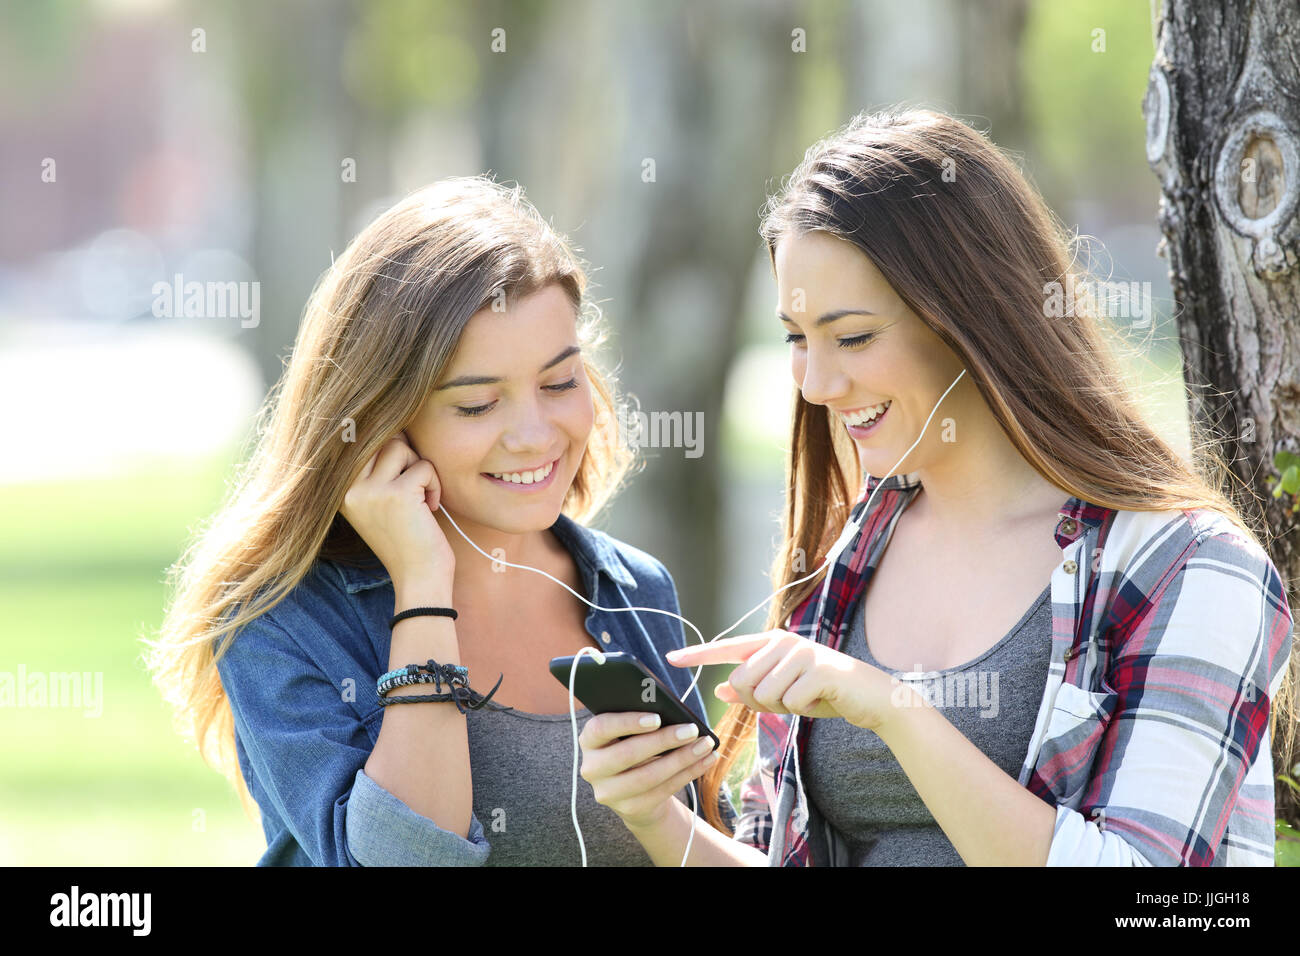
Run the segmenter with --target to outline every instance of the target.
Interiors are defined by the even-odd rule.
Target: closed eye
[[[456,410],[462,414],[471,417],[483,414],[495,406],[496,402],[479,406],[455,406]],[[545,389],[557,393],[566,391],[579,387],[575,377],[566,382],[548,386],[544,386]]]
[[[854,348],[864,344],[874,337],[874,333],[865,333],[860,335],[843,338],[838,340],[839,346],[843,348]],[[787,344],[796,344],[803,341],[805,337],[802,335],[790,333],[786,333],[784,340]]]

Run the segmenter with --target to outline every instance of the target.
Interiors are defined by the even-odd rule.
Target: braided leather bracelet
[[[481,709],[493,697],[503,679],[503,674],[485,697],[468,686],[467,669],[462,666],[449,664],[441,665],[431,659],[424,665],[409,665],[405,668],[390,672],[381,677],[377,686],[381,707],[396,703],[453,701],[462,715],[467,709]],[[395,687],[418,683],[431,683],[440,691],[443,683],[448,684],[448,691],[430,695],[401,695],[389,698],[385,695]]]

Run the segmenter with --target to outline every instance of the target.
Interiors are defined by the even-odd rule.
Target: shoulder
[[[1244,670],[1269,685],[1289,653],[1292,619],[1282,575],[1261,545],[1226,516],[1209,508],[1171,512],[1116,512],[1103,553],[1101,569],[1117,575],[1109,588],[1117,608],[1146,611],[1127,615],[1130,621],[1128,646],[1148,650],[1175,651],[1225,664],[1240,673]],[[1109,555],[1113,542],[1118,548],[1118,555]],[[1149,627],[1141,622],[1156,622],[1159,627]]]
[[[598,529],[579,524],[563,513],[552,528],[572,551],[622,584],[629,584],[635,587],[665,587],[677,591],[666,566],[652,554]]]
[[[675,584],[669,571],[662,561],[649,553],[626,542],[598,531],[607,538],[611,546],[640,586],[643,582],[666,586],[675,590]]]
[[[302,578],[278,599],[274,582],[267,584],[241,606],[253,610],[254,616],[243,622],[228,639],[231,645],[228,653],[236,653],[239,647],[250,652],[255,645],[269,643],[298,648],[297,653],[305,657],[318,657],[327,642],[337,643],[338,636],[357,633],[360,613],[357,596],[350,591],[345,569],[329,559],[317,558]],[[265,610],[257,611],[268,602],[273,602]]]
[[[1236,603],[1242,612],[1253,611],[1247,619],[1258,622],[1261,637],[1275,645],[1284,632],[1289,640],[1292,618],[1283,577],[1273,561],[1258,541],[1226,517],[1216,512],[1197,511],[1187,513],[1188,524],[1194,531],[1193,547],[1184,568],[1188,572],[1195,570],[1201,583],[1218,582],[1220,592],[1236,595]]]
[[[1115,511],[1107,527],[1103,545],[1111,558],[1108,565],[1133,571],[1147,565],[1175,571],[1196,560],[1216,562],[1222,571],[1253,577],[1263,583],[1275,578],[1280,582],[1278,571],[1268,555],[1256,540],[1225,515],[1213,510],[1201,508],[1175,511]]]

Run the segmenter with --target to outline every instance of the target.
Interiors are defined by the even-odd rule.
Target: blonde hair
[[[599,512],[630,473],[635,455],[619,435],[620,406],[614,378],[594,365],[591,353],[606,336],[598,309],[584,300],[587,279],[573,248],[529,204],[519,187],[508,188],[482,176],[443,180],[413,192],[363,229],[317,283],[308,301],[288,368],[267,397],[255,421],[253,452],[218,511],[205,522],[168,573],[170,598],[158,640],[147,640],[146,663],[161,694],[172,705],[177,731],[195,742],[203,759],[230,779],[249,815],[256,811],[236,761],[233,715],[215,664],[231,642],[220,640],[278,604],[301,581],[319,556],[351,564],[374,560],[364,542],[338,513],[345,491],[375,452],[412,422],[451,358],[470,318],[490,304],[515,301],[555,282],[562,286],[575,308],[597,418],[578,471],[562,505],[565,515],[584,523]]]
[[[1227,470],[1208,428],[1192,421],[1194,466],[1190,466],[1145,421],[1112,346],[1116,345],[1088,306],[1049,320],[1044,307],[1045,282],[1079,282],[1071,270],[1073,240],[1011,159],[981,133],[940,111],[894,109],[862,115],[810,148],[781,191],[767,202],[761,228],[772,262],[779,239],[818,230],[852,242],[876,265],[908,307],[956,353],[1014,447],[1046,480],[1082,500],[1118,510],[1155,511],[1204,508],[1223,514],[1256,545],[1270,538],[1265,522],[1250,528],[1224,488]],[[806,575],[792,558],[799,553],[821,561],[860,494],[861,468],[846,428],[829,409],[806,402],[795,389],[782,544],[770,572],[775,591]],[[757,715],[739,703],[728,708],[717,729],[722,756],[702,779],[703,793],[718,793],[742,752],[752,752]],[[1290,767],[1295,746],[1294,682],[1295,648],[1269,718],[1277,766]],[[803,600],[821,583],[820,576],[783,593],[773,605],[765,627],[780,629]],[[709,821],[725,830],[712,801],[706,801]]]

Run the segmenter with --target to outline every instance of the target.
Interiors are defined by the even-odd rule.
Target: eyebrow
[[[468,386],[500,383],[505,380],[498,377],[484,376],[472,376],[468,375],[458,377],[434,388],[434,392],[452,388]],[[580,347],[572,344],[540,368],[539,374],[557,365],[567,358],[581,351]]]
[[[824,314],[815,321],[815,326],[819,327],[845,316],[852,315],[862,315],[873,316],[877,313],[862,309],[843,309],[830,312]],[[795,324],[791,318],[784,313],[778,310],[777,315],[783,321]]]

